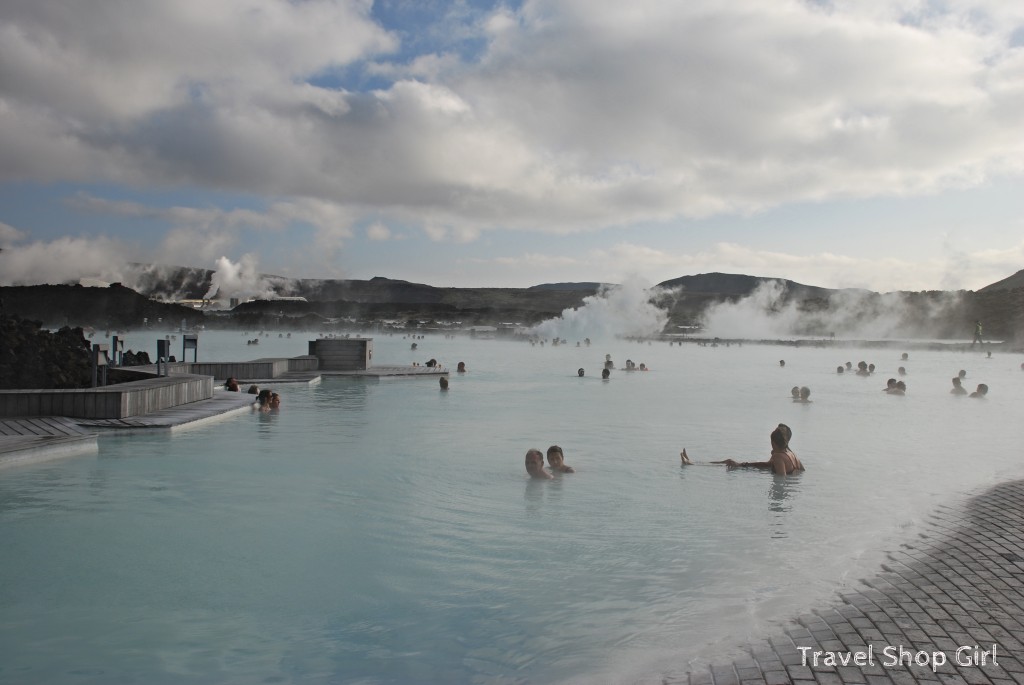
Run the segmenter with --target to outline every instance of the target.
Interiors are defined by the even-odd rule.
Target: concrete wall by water
[[[213,397],[213,380],[210,376],[180,375],[169,377],[156,377],[98,388],[67,390],[0,390],[0,417],[66,416],[75,418],[108,419],[128,418]]]
[[[343,338],[341,339],[319,339],[309,342],[309,354],[317,357],[319,361],[319,369],[338,371],[367,370],[372,364],[372,346],[373,340],[369,338]]]

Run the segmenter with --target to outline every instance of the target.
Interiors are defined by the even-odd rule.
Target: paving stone
[[[862,587],[838,595],[834,604],[800,616],[781,632],[749,647],[757,662],[746,659],[698,670],[682,678],[666,677],[664,682],[694,685],[958,685],[1024,685],[1024,557],[1024,480],[997,485],[961,505],[939,507],[928,519],[927,528],[889,553],[877,574],[861,581]],[[898,645],[913,653],[942,651],[949,660],[934,671],[929,666],[884,665],[883,649]],[[873,649],[874,663],[831,667],[822,663],[805,665],[797,646],[849,655]],[[964,666],[951,662],[958,647],[975,645],[988,650],[993,643],[998,645],[998,664]]]
[[[843,685],[842,681],[837,673],[833,673],[819,672],[815,672],[815,678],[819,685]]]
[[[844,683],[867,683],[866,676],[860,668],[852,666],[841,666],[837,668],[837,672]]]

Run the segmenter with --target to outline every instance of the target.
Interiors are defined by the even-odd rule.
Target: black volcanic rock
[[[43,329],[40,322],[24,320],[16,316],[0,315],[0,389],[72,389],[90,387],[92,379],[90,356],[91,347],[81,328],[62,328],[54,333]]]

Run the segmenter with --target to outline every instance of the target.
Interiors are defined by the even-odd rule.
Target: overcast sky
[[[443,286],[522,286],[561,281],[661,280],[713,271],[784,277],[812,285],[893,290],[980,288],[1024,268],[1024,3],[1005,1],[582,0],[503,2],[471,0],[131,0],[3,0],[0,14],[0,283],[48,282],[133,260],[214,268],[219,257],[285,276],[363,278],[380,275]]]

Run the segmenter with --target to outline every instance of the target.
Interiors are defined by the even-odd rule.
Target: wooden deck
[[[0,419],[0,469],[17,464],[35,462],[77,454],[95,452],[97,448],[97,437],[96,433],[77,425],[75,420],[63,417],[32,417],[34,418]]]
[[[256,397],[246,393],[240,393],[217,390],[212,398],[152,412],[148,414],[124,419],[74,419],[75,423],[84,430],[100,430],[113,429],[143,432],[157,430],[173,430],[185,427],[192,427],[242,411],[249,410]]]

